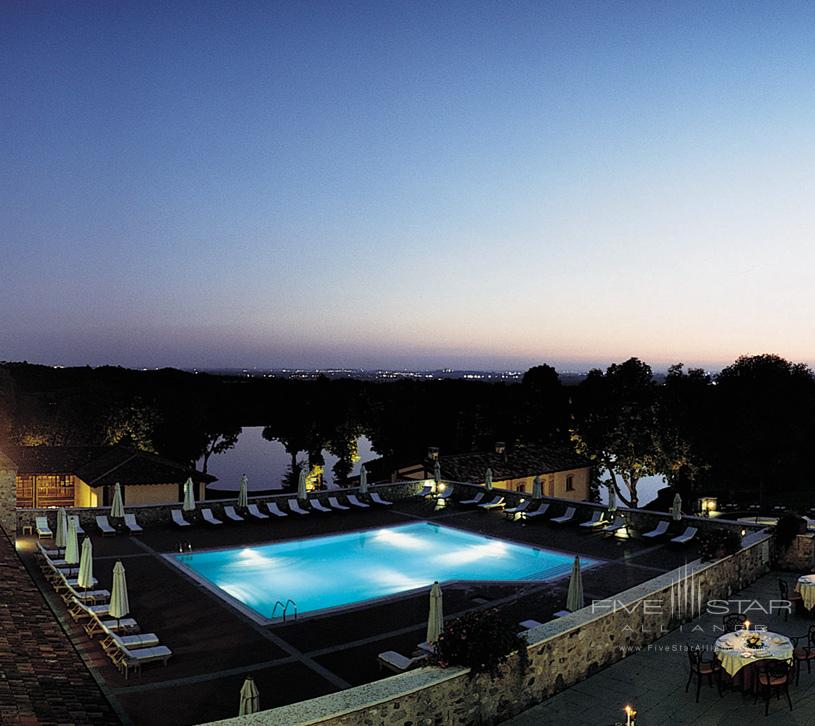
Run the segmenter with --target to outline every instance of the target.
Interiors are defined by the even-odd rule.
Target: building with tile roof
[[[205,485],[216,478],[174,461],[157,455],[123,446],[19,446],[4,448],[4,454],[16,465],[16,507],[21,508],[40,508],[56,506],[79,507],[102,507],[111,505],[114,484],[120,482],[125,503],[130,505],[163,504],[183,501],[183,484],[189,477],[197,484],[197,498],[203,499]]]

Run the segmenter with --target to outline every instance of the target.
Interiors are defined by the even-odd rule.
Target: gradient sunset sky
[[[715,367],[741,354],[775,352],[797,361],[815,363],[815,2],[682,2],[46,2],[5,0],[0,7],[0,359],[62,364],[207,367],[294,366],[523,367],[540,362],[578,368],[639,356],[656,367],[678,361]]]

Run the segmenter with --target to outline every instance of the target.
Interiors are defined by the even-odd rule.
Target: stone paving
[[[754,705],[754,696],[727,688],[720,697],[716,688],[711,689],[703,682],[699,703],[695,703],[695,680],[686,695],[685,688],[689,671],[685,649],[688,643],[711,645],[721,633],[722,615],[706,615],[666,635],[644,650],[630,656],[504,723],[505,726],[544,726],[559,724],[574,726],[610,726],[616,723],[625,723],[624,706],[631,703],[638,711],[636,726],[667,726],[675,724],[693,724],[701,726],[742,726],[753,721],[763,724],[815,724],[815,670],[809,675],[804,667],[798,686],[791,686],[792,712],[782,694],[781,701],[771,700],[769,715],[764,717],[764,703],[761,699]],[[792,586],[797,576],[790,573],[771,573],[732,597],[732,610],[752,608],[746,615],[753,621],[767,624],[770,631],[790,636],[805,635],[814,620],[794,613],[786,623],[781,612],[768,615],[760,612],[753,601],[767,605],[770,600],[779,598],[777,580],[780,575]]]

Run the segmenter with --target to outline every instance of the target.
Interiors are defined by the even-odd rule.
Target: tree
[[[104,422],[103,429],[103,445],[109,445],[126,444],[141,450],[155,453],[154,434],[159,417],[155,407],[146,404],[137,398],[112,411]]]
[[[576,389],[575,410],[571,436],[577,452],[592,461],[602,473],[607,473],[622,502],[631,507],[638,507],[637,486],[640,478],[658,473],[659,450],[655,435],[655,385],[650,367],[635,357],[624,362],[609,366],[605,373],[598,369],[592,370]]]
[[[202,464],[202,470],[205,475],[208,471],[208,464],[209,458],[213,455],[220,454],[234,447],[236,444],[242,431],[242,427],[235,425],[227,425],[223,427],[226,430],[204,432],[204,445],[201,457],[203,459]]]

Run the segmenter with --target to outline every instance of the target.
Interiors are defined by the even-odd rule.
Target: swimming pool
[[[278,602],[295,601],[299,615],[356,604],[429,586],[434,581],[471,580],[490,581],[544,580],[567,574],[572,566],[573,556],[535,547],[522,545],[428,522],[412,524],[240,548],[205,551],[169,557],[203,583],[210,586],[256,619],[269,619],[282,613]],[[585,559],[580,564],[591,567],[596,561]]]

